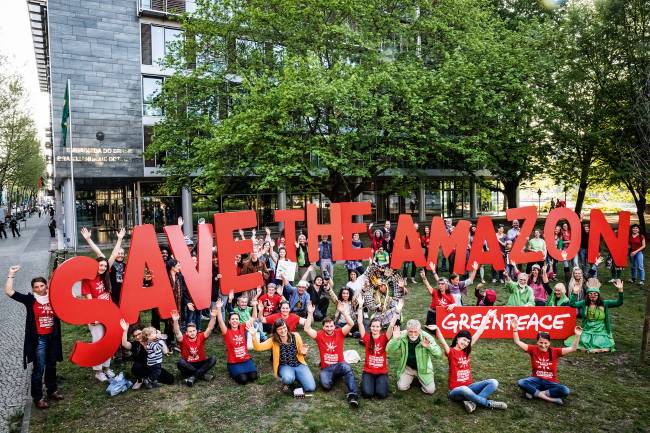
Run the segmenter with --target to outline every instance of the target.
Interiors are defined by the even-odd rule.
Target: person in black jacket
[[[5,228],[5,220],[4,218],[0,218],[0,237],[1,239],[3,234],[4,236],[4,238],[7,239],[7,234]]]
[[[56,379],[56,363],[62,361],[61,327],[59,319],[55,315],[49,302],[47,280],[40,276],[31,280],[32,293],[25,294],[14,291],[13,284],[16,273],[20,270],[20,266],[15,265],[10,267],[5,287],[5,294],[26,307],[26,318],[23,361],[23,367],[26,368],[29,362],[33,362],[33,369],[31,377],[31,394],[36,407],[40,409],[47,409],[49,405],[43,394],[43,375],[47,391],[47,398],[51,400],[63,400],[63,396],[58,390]]]
[[[20,237],[21,236],[19,228],[17,219],[16,219],[15,215],[11,217],[9,224],[9,225],[11,229],[13,238],[14,236],[15,238],[17,233],[18,237]]]

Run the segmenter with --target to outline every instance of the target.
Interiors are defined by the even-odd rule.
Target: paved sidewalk
[[[21,411],[28,396],[29,378],[30,367],[24,371],[22,363],[25,317],[25,310],[23,305],[12,300],[4,294],[4,286],[9,266],[16,264],[21,265],[21,270],[16,276],[14,287],[17,291],[24,292],[30,291],[29,283],[34,276],[43,276],[47,277],[46,273],[49,259],[50,238],[45,215],[40,220],[36,215],[27,219],[27,227],[21,226],[21,237],[13,238],[9,230],[8,239],[0,239],[0,282],[2,292],[0,299],[0,432],[4,433],[8,430],[7,423],[11,415]]]

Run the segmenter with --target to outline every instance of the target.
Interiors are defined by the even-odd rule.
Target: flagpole
[[[71,196],[72,200],[71,207],[73,214],[70,219],[73,223],[71,228],[70,239],[72,240],[75,252],[77,252],[77,238],[76,215],[76,191],[74,179],[73,149],[72,119],[71,90],[71,82],[69,78],[67,79],[68,97],[68,132],[70,139],[70,167],[71,189]]]

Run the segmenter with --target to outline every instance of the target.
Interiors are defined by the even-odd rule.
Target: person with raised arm
[[[442,352],[432,336],[422,330],[420,322],[412,318],[406,323],[407,331],[402,333],[399,326],[394,326],[392,338],[388,344],[386,349],[388,353],[400,351],[400,358],[398,362],[398,377],[397,388],[401,391],[405,391],[409,389],[413,381],[416,377],[420,383],[422,391],[426,394],[433,394],[435,390],[434,372],[432,362],[432,357],[441,357]]]
[[[517,274],[517,282],[510,281],[510,276],[506,273],[504,276],[506,282],[504,287],[508,290],[509,296],[505,306],[535,306],[535,298],[533,290],[528,284],[528,275],[522,272]],[[516,270],[516,264],[512,262],[512,263]]]
[[[576,351],[582,330],[579,326],[575,326],[575,338],[571,347],[559,348],[551,347],[551,335],[546,332],[538,332],[535,345],[530,345],[522,342],[518,335],[518,320],[514,318],[510,320],[510,325],[513,330],[513,339],[515,344],[530,355],[532,372],[530,377],[518,380],[517,384],[524,392],[527,399],[537,398],[557,404],[562,405],[563,399],[569,395],[570,389],[565,385],[558,383],[557,364],[560,357]]]
[[[228,320],[228,325],[226,325],[221,315],[217,315],[217,320],[225,342],[227,357],[227,367],[231,378],[239,384],[243,385],[257,380],[258,376],[256,367],[250,356],[247,346],[246,327],[245,323],[240,323],[240,316],[236,313],[230,313]],[[221,309],[222,300],[220,298],[217,302],[217,310]]]
[[[470,361],[471,350],[476,344],[487,327],[490,320],[496,316],[496,310],[491,309],[484,317],[473,336],[468,330],[460,330],[453,339],[449,347],[440,329],[434,325],[437,338],[447,357],[449,365],[448,388],[448,398],[453,401],[462,402],[468,414],[474,412],[477,406],[493,409],[507,409],[507,403],[488,399],[498,388],[498,381],[494,379],[487,379],[477,382],[473,382]]]
[[[344,349],[344,338],[350,331],[354,324],[351,318],[345,311],[343,304],[337,304],[337,311],[344,315],[347,321],[347,325],[342,328],[337,328],[332,318],[326,317],[323,321],[323,328],[320,332],[315,330],[310,326],[313,322],[313,315],[315,308],[312,304],[308,304],[308,316],[304,325],[304,329],[308,336],[315,340],[319,348],[320,356],[320,381],[322,388],[326,391],[331,390],[334,384],[339,378],[343,377],[345,381],[347,389],[347,399],[350,406],[354,408],[359,407],[357,386],[353,371],[350,365],[345,361],[343,353]]]
[[[453,296],[456,305],[462,305],[462,294],[467,295],[467,288],[472,285],[478,269],[480,268],[476,261],[472,263],[472,270],[469,275],[468,279],[461,281],[459,275],[454,273],[451,274],[447,283],[447,290]],[[440,279],[436,271],[436,266],[431,261],[429,267],[433,273],[434,278],[437,283]]]
[[[426,321],[426,325],[436,325],[436,307],[443,307],[450,311],[456,306],[454,297],[449,292],[449,281],[445,278],[439,278],[437,282],[439,286],[435,289],[431,286],[426,276],[425,269],[420,269],[420,276],[424,284],[431,296],[431,303],[427,312]],[[435,265],[430,261],[429,266],[435,274]]]
[[[196,324],[192,323],[187,323],[185,333],[181,332],[179,324],[180,314],[176,311],[172,312],[173,327],[175,338],[181,349],[181,357],[177,363],[177,367],[184,378],[185,385],[192,387],[197,379],[208,381],[212,380],[213,376],[207,372],[216,365],[216,358],[212,356],[208,358],[205,352],[205,342],[212,332],[215,326],[215,322],[218,316],[221,325],[223,320],[220,313],[222,300],[218,299],[216,307],[210,311],[210,319],[205,331],[201,332],[198,331]]]
[[[57,362],[63,361],[62,353],[61,330],[60,320],[55,314],[50,304],[47,280],[43,277],[36,277],[31,280],[31,293],[23,293],[15,291],[13,285],[16,274],[20,271],[20,266],[14,265],[9,268],[4,290],[7,296],[25,306],[26,310],[23,352],[23,368],[26,369],[28,363],[33,362],[31,377],[31,395],[36,408],[45,409],[49,407],[48,400],[63,400],[63,396],[58,390],[56,368]],[[43,378],[47,392],[47,400],[43,394]]]
[[[380,318],[373,318],[370,322],[370,333],[366,332],[363,322],[363,298],[359,298],[359,302],[357,316],[357,322],[360,336],[366,352],[361,382],[361,393],[364,398],[370,398],[375,397],[379,399],[383,399],[387,397],[389,392],[388,380],[388,369],[386,349],[388,343],[392,337],[393,329],[401,313],[404,303],[404,298],[400,299],[396,307],[396,313],[392,318],[385,334],[381,333],[382,326]]]
[[[282,279],[282,294],[289,303],[291,308],[291,311],[301,317],[306,318],[307,314],[307,305],[310,301],[310,297],[307,291],[309,283],[306,279],[309,274],[313,270],[313,266],[309,265],[304,272],[296,287],[295,287],[289,282],[284,274],[280,274],[280,278]]]
[[[272,337],[261,344],[252,327],[248,331],[253,334],[253,346],[255,351],[259,351],[272,350],[272,362],[274,375],[280,378],[282,383],[288,392],[291,386],[297,381],[301,387],[292,390],[293,395],[297,397],[303,397],[305,392],[313,392],[316,388],[315,380],[304,358],[308,351],[308,346],[304,344],[299,334],[295,332],[290,332],[284,319],[277,319],[273,324],[272,333]]]
[[[121,245],[126,232],[125,228],[122,228],[117,234],[117,241],[108,259],[109,276],[111,284],[111,298],[113,302],[119,305],[119,303],[125,268],[125,264],[124,260],[125,256],[125,252]],[[97,246],[92,239],[90,230],[85,227],[80,230],[82,235],[93,252],[95,253],[97,258],[105,258],[104,253]]]
[[[290,332],[294,332],[298,325],[304,326],[306,319],[299,316],[293,313],[291,313],[291,309],[288,301],[282,300],[279,305],[280,312],[276,313],[266,316],[261,316],[260,319],[261,323],[265,325],[273,325],[277,320],[281,319],[284,321]]]

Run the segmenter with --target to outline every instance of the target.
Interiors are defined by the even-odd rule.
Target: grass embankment
[[[32,410],[31,432],[130,432],[181,432],[185,433],[214,431],[243,432],[415,432],[430,431],[486,433],[495,432],[650,432],[650,366],[638,364],[646,289],[626,283],[624,306],[611,310],[613,328],[617,351],[609,354],[573,354],[561,359],[558,368],[560,381],[570,386],[572,393],[561,408],[541,401],[525,401],[515,381],[530,374],[530,358],[509,340],[482,340],[471,353],[474,379],[496,378],[501,386],[493,398],[508,402],[508,411],[478,410],[472,415],[465,414],[462,405],[447,400],[447,364],[445,359],[434,361],[437,390],[433,396],[424,395],[417,386],[406,392],[396,391],[396,358],[389,356],[391,395],[384,401],[362,400],[360,408],[353,410],[346,404],[344,383],[340,383],[329,394],[318,389],[311,398],[296,400],[282,393],[279,381],[273,377],[269,360],[270,352],[252,354],[261,378],[253,385],[238,386],[227,375],[223,340],[217,331],[207,342],[208,353],[218,356],[212,383],[199,382],[191,389],[179,383],[149,391],[141,389],[110,398],[105,392],[106,385],[94,380],[91,369],[77,367],[67,360],[59,365],[59,374],[62,378],[61,388],[67,399],[55,403],[46,411]],[[405,308],[405,319],[414,318],[424,321],[430,298],[422,284],[411,285]],[[74,340],[90,340],[86,327],[64,325],[64,352],[69,355]],[[317,378],[318,349],[311,341],[308,364]],[[605,298],[615,298],[616,292],[612,284],[604,283],[602,291]],[[345,270],[338,265],[335,278],[337,289],[345,282]],[[363,360],[363,349],[354,339],[346,339],[346,349],[358,350]],[[498,304],[504,304],[507,297],[500,284],[487,285],[498,290]],[[174,372],[178,353],[165,359],[165,367]],[[353,366],[359,381],[362,367],[361,363]],[[609,272],[601,270],[601,281],[609,280]],[[148,324],[148,315],[143,313],[143,322]],[[475,303],[472,295],[465,303]]]

